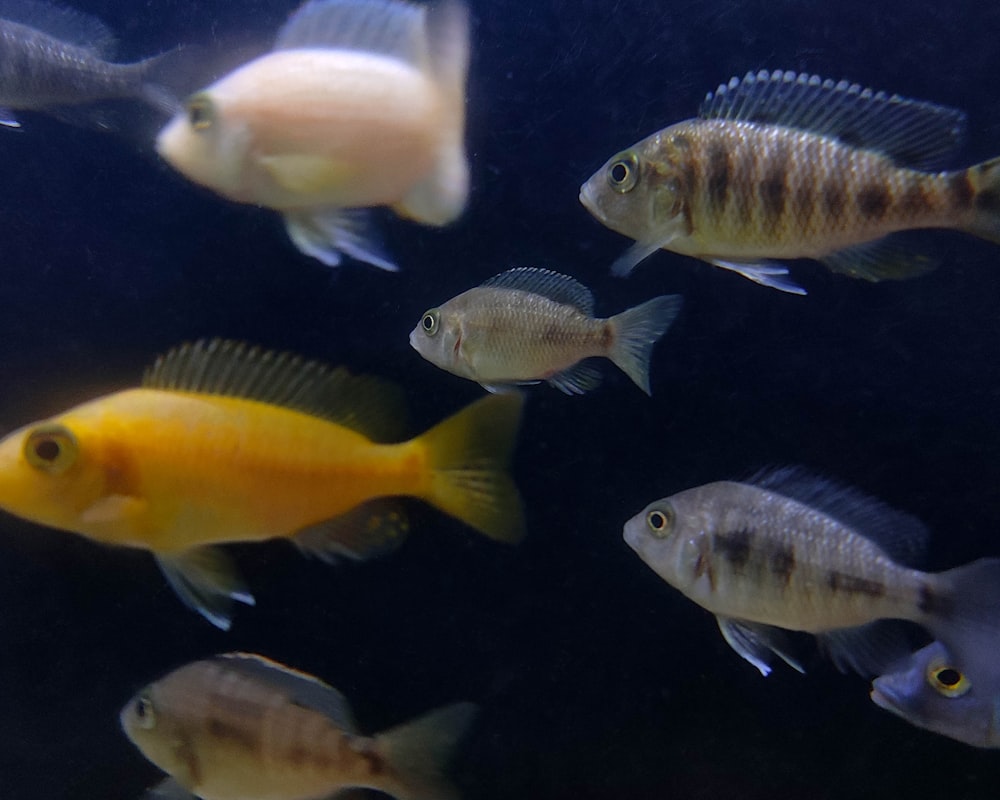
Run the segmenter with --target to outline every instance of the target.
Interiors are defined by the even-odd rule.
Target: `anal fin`
[[[897,663],[909,656],[913,649],[905,631],[905,623],[894,620],[878,620],[859,627],[831,630],[816,635],[821,649],[842,673],[854,672],[863,677],[870,677],[882,674],[889,666]]]
[[[926,274],[937,268],[938,260],[925,254],[918,253],[906,245],[905,237],[898,235],[892,235],[834,252],[824,256],[821,260],[831,271],[851,277],[876,282],[887,280],[906,280]]]
[[[232,560],[222,549],[210,545],[187,550],[175,555],[157,555],[157,561],[167,581],[185,605],[196,611],[217,627],[227,631],[231,625],[233,605],[237,602],[249,605],[255,605],[254,598],[245,585]]]
[[[392,551],[401,545],[409,531],[409,524],[400,500],[392,498],[380,498],[360,505],[346,513],[298,532],[292,540],[300,550],[327,563],[333,563],[340,557],[362,560],[378,556]]]
[[[569,395],[580,395],[598,387],[602,380],[602,373],[597,367],[587,361],[582,361],[548,378],[547,382],[554,387]]]
[[[718,625],[725,640],[737,653],[760,671],[761,675],[766,677],[772,670],[775,655],[791,667],[801,673],[805,672],[800,662],[790,654],[790,644],[786,633],[782,629],[763,624],[717,616]]]

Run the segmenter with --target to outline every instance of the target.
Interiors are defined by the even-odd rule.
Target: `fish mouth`
[[[891,687],[884,682],[881,678],[876,678],[872,684],[872,688],[870,692],[870,698],[876,705],[885,710],[897,715],[901,715],[898,697]]]
[[[579,202],[593,215],[598,217],[598,212],[596,203],[593,198],[590,191],[590,181],[582,185],[579,194]]]

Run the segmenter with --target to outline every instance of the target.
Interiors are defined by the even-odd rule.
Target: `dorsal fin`
[[[593,316],[594,308],[594,300],[591,291],[573,278],[545,269],[530,267],[519,267],[508,270],[489,279],[483,283],[481,287],[505,288],[538,294],[559,303],[572,305],[588,316]]]
[[[377,442],[400,441],[405,427],[405,411],[401,395],[395,387],[377,378],[351,375],[345,368],[331,368],[289,353],[264,350],[238,341],[215,339],[184,344],[159,357],[144,375],[142,386],[146,388],[243,398],[285,407],[337,423],[363,434]]]
[[[872,90],[844,81],[837,82],[816,76],[784,71],[761,71],[731,80],[707,95],[699,110],[701,119],[735,120],[785,126],[839,139],[846,144],[883,153],[900,165],[927,170],[941,168],[962,143],[966,127],[966,115],[959,110]]]
[[[37,0],[0,0],[0,19],[24,25],[68,44],[89,50],[101,58],[111,58],[116,48],[116,38],[109,28],[99,19],[73,9]]]
[[[292,703],[323,713],[346,732],[354,733],[357,729],[347,700],[339,691],[313,676],[290,668],[280,663],[256,654],[243,652],[234,652],[216,656],[215,660],[238,673],[276,688],[287,694]]]
[[[859,491],[816,476],[800,467],[783,467],[762,470],[744,482],[777,493],[815,509],[834,518],[857,533],[869,539],[880,547],[899,564],[910,567],[917,566],[925,554],[929,538],[929,531],[921,521],[910,515],[892,508],[878,499],[867,496]]]
[[[281,29],[274,45],[275,50],[307,48],[322,48],[352,50],[382,54],[426,70],[430,65],[426,27],[426,7],[413,4],[404,0],[310,0],[295,12]]]

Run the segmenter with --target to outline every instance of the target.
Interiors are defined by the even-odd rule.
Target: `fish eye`
[[[134,709],[135,715],[139,723],[140,727],[147,730],[152,729],[156,723],[156,714],[154,705],[148,693],[145,692],[136,699]]]
[[[674,523],[675,515],[671,506],[667,505],[661,508],[657,508],[649,511],[646,518],[649,529],[657,538],[663,538],[668,534]]]
[[[949,698],[957,698],[967,693],[972,687],[971,681],[957,668],[947,664],[933,664],[928,668],[927,675],[928,683],[940,694]]]
[[[425,313],[420,321],[421,328],[427,335],[434,336],[438,330],[440,315],[439,310],[435,309]]]
[[[638,158],[634,152],[628,152],[613,160],[607,170],[607,179],[610,186],[614,191],[624,194],[632,190],[638,181],[639,171],[639,163]]]
[[[36,469],[55,475],[63,473],[75,463],[79,453],[79,447],[76,439],[66,426],[51,424],[38,427],[29,434],[24,444],[24,456],[28,463]]]
[[[211,127],[214,122],[215,116],[214,105],[209,97],[204,94],[199,94],[192,97],[188,102],[187,107],[187,111],[189,123],[194,130],[205,130]]]

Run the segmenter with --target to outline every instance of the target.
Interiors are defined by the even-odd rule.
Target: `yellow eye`
[[[148,693],[145,692],[136,699],[134,709],[135,716],[140,726],[144,729],[148,730],[153,728],[156,723],[156,714],[154,705]]]
[[[658,538],[663,538],[667,536],[673,526],[675,518],[674,512],[671,506],[666,505],[661,508],[657,508],[648,512],[647,517],[647,524],[651,532]]]
[[[76,462],[79,452],[78,441],[66,427],[56,424],[39,426],[29,434],[24,444],[24,456],[28,463],[36,469],[55,475],[61,474],[67,470]]]
[[[206,130],[212,126],[215,120],[215,111],[213,102],[206,94],[196,94],[188,101],[187,108],[188,120],[193,129],[198,130]]]
[[[438,330],[440,314],[438,310],[434,309],[425,313],[421,320],[421,329],[429,336],[434,336]]]
[[[957,668],[947,664],[933,664],[928,667],[927,674],[928,683],[940,694],[949,698],[957,698],[971,690],[972,684],[964,674]]]
[[[633,152],[627,152],[613,160],[607,170],[607,179],[610,186],[614,191],[624,194],[630,191],[636,186],[639,176],[639,161],[637,155]]]

